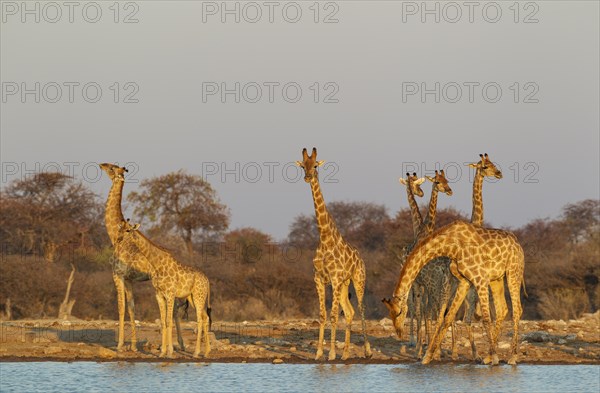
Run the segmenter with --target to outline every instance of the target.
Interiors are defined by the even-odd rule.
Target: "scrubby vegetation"
[[[73,264],[76,270],[70,298],[76,300],[72,314],[82,319],[117,318],[116,296],[111,274],[110,258],[112,251],[103,223],[103,200],[74,179],[55,174],[44,174],[10,184],[2,192],[0,202],[0,233],[2,237],[2,254],[0,264],[0,310],[5,316],[10,313],[13,318],[56,317]],[[312,259],[318,235],[313,215],[300,215],[291,223],[288,241],[276,244],[269,235],[250,227],[227,231],[228,213],[209,186],[195,182],[192,176],[176,172],[195,185],[195,191],[184,196],[186,201],[204,200],[215,204],[220,223],[212,228],[201,220],[194,220],[153,208],[151,187],[129,198],[138,208],[138,213],[149,223],[156,223],[148,233],[158,243],[171,249],[182,262],[200,268],[211,279],[211,300],[214,318],[222,320],[269,319],[318,316],[318,308],[312,273]],[[526,252],[526,279],[528,298],[524,299],[525,319],[570,319],[586,312],[595,312],[600,306],[600,204],[598,200],[587,200],[565,206],[561,217],[534,221],[520,228],[513,228]],[[409,208],[404,208],[391,217],[386,207],[366,202],[332,202],[328,207],[345,238],[358,247],[367,265],[367,289],[365,301],[369,318],[381,318],[387,314],[379,299],[390,295],[400,271],[399,259],[402,249],[413,240]],[[158,318],[158,311],[151,283],[135,283],[136,319],[151,320]],[[457,219],[468,219],[462,213],[451,208],[438,211],[437,224],[441,226]],[[164,196],[170,191],[161,189],[155,196]]]

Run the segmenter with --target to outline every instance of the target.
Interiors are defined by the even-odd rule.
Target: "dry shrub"
[[[564,320],[575,319],[581,316],[582,313],[589,312],[589,298],[583,288],[554,288],[543,291],[540,295],[540,299],[538,308],[543,319],[559,320],[560,319]]]

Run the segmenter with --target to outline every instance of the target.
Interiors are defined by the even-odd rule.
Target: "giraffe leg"
[[[455,321],[452,325],[451,329],[452,337],[452,350],[451,357],[454,361],[458,360],[457,341],[458,335],[456,322]]]
[[[337,326],[339,315],[339,307],[340,301],[343,285],[343,283],[332,282],[332,305],[330,319],[331,317],[331,331],[329,359],[329,361],[335,360],[336,356],[336,338]]]
[[[476,348],[472,324],[473,316],[475,312],[477,301],[476,294],[473,288],[469,288],[466,299],[465,306],[465,310],[464,321],[466,325],[469,339],[471,346],[472,360],[477,361],[479,360],[479,356]]]
[[[409,345],[413,346],[412,345],[416,346],[415,336],[414,325],[415,314],[414,307],[415,302],[414,297],[414,285],[410,288],[409,294],[409,298],[410,302],[408,307],[408,311],[410,315],[410,326],[409,341]]]
[[[204,357],[206,358],[208,357],[211,350],[209,334],[209,330],[210,326],[209,317],[206,309],[203,305],[202,308],[201,312],[203,320],[204,328],[204,336],[205,346]]]
[[[415,352],[418,359],[422,357],[423,343],[422,328],[421,330],[423,316],[422,307],[422,299],[423,295],[422,292],[422,288],[419,284],[415,288],[415,304],[416,326],[416,345]]]
[[[131,351],[137,352],[137,340],[135,318],[135,306],[132,287],[132,282],[125,280],[125,290],[127,309],[130,320],[131,330]]]
[[[436,322],[436,327],[435,331],[430,339],[429,344],[432,344],[433,337],[437,336],[442,325],[444,320],[447,303],[443,302],[440,306]],[[439,346],[434,353],[433,360],[441,360],[441,346]],[[453,343],[452,345],[454,350],[454,328],[452,328],[452,337]]]
[[[166,303],[165,299],[162,294],[156,293],[156,297],[159,308],[160,313],[161,333],[161,348],[160,357],[165,357],[167,352],[166,333]]]
[[[487,333],[489,346],[488,355],[483,359],[483,363],[486,364],[497,365],[499,361],[494,344],[494,334],[495,329],[492,325],[490,309],[489,297],[488,293],[489,289],[489,285],[479,280],[475,284],[479,299],[482,313],[482,317],[485,329]]]
[[[348,359],[350,354],[349,348],[350,346],[351,330],[351,326],[354,314],[354,310],[352,306],[348,297],[349,284],[349,280],[347,283],[343,284],[340,300],[346,323],[345,338],[345,342],[344,347],[343,354],[341,359],[344,360]]]
[[[513,333],[511,349],[511,356],[508,361],[508,364],[512,365],[516,365],[518,360],[519,340],[519,321],[523,311],[520,298],[520,291],[523,274],[523,268],[520,268],[517,273],[509,272],[507,275],[507,283],[511,300],[513,319]]]
[[[181,308],[183,308],[185,303],[181,303],[177,300],[175,301],[174,314],[174,319],[177,335],[178,340],[179,348],[181,351],[185,351],[185,347],[182,335],[181,322]]]
[[[441,344],[448,328],[450,327],[454,320],[455,316],[463,302],[470,285],[469,281],[461,277],[456,292],[455,297],[449,310],[444,319],[443,326],[437,330],[437,334],[435,334],[422,362],[424,364],[430,363],[433,358],[434,353],[438,346],[441,346]]]
[[[204,335],[205,347],[204,358],[208,357],[211,350],[209,334],[209,330],[211,327],[211,322],[209,313],[210,303],[210,284],[207,278],[205,278],[205,286],[204,288],[206,292],[206,307],[204,307],[204,302],[202,305],[202,312],[204,324]]]
[[[198,322],[198,332],[196,335],[196,348],[194,351],[194,357],[197,358],[200,354],[200,349],[202,341],[202,332],[206,333],[205,334],[206,340],[205,346],[210,352],[210,344],[208,341],[208,315],[204,306],[206,302],[206,294],[199,288],[195,288],[192,297],[194,300],[194,304],[196,311],[196,319]],[[205,350],[204,354],[205,358],[208,354]]]
[[[500,335],[502,328],[503,323],[508,313],[508,310],[505,298],[504,283],[503,277],[502,279],[490,282],[490,286],[492,291],[493,300],[496,312],[496,317],[494,333],[493,340],[496,347]]]
[[[422,297],[422,307],[421,311],[423,315],[424,329],[424,334],[423,338],[424,342],[427,346],[430,344],[431,325],[429,316],[430,312],[429,295],[426,287],[423,287],[424,293]]]
[[[174,299],[173,295],[169,294],[166,298],[166,319],[167,317],[166,326],[167,356],[169,358],[173,357],[173,344],[172,337],[173,319]]]
[[[113,273],[113,279],[115,284],[117,295],[118,312],[119,316],[119,321],[118,338],[117,351],[122,351],[124,343],[124,328],[125,306],[125,286],[123,277]]]
[[[363,336],[365,358],[372,358],[372,353],[369,341],[368,342],[367,331],[365,316],[365,307],[363,302],[365,289],[366,276],[364,273],[364,269],[362,274],[355,274],[355,279],[353,280],[353,284],[357,297],[358,306],[361,319],[361,324]]]
[[[319,304],[319,336],[317,346],[317,351],[316,355],[315,360],[319,360],[322,356],[323,352],[324,332],[327,315],[326,307],[325,302],[325,285],[322,279],[315,275],[315,280],[316,288],[318,296]]]

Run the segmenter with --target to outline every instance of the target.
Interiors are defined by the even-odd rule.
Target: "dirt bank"
[[[68,361],[81,360],[104,361],[165,361],[159,357],[160,333],[158,324],[143,322],[137,324],[138,339],[137,352],[129,350],[116,353],[117,322],[110,320],[89,321],[73,320],[66,321],[52,320],[21,320],[17,321],[5,321],[0,324],[0,361],[42,361],[49,360]],[[174,358],[167,361],[254,362],[271,362],[279,358],[288,363],[313,363],[317,345],[318,321],[305,319],[301,320],[222,322],[215,322],[212,327],[211,338],[212,351],[208,359],[196,359],[192,357],[195,341],[195,322],[183,323],[186,351],[176,350]],[[581,319],[565,321],[520,321],[521,347],[520,363],[539,364],[600,364],[600,312],[585,315]],[[373,350],[373,356],[370,360],[363,357],[359,322],[354,321],[350,360],[340,361],[343,342],[338,342],[337,363],[404,363],[417,361],[413,347],[408,344],[408,337],[401,341],[397,339],[390,319],[378,321],[368,321],[368,334]],[[459,358],[456,363],[472,363],[465,326],[458,322]],[[502,362],[508,358],[512,333],[510,323],[506,322],[499,343],[499,355]],[[483,354],[487,348],[481,323],[475,325],[475,335],[479,354]],[[448,355],[451,345],[450,334],[443,344],[444,356],[442,361],[452,361]],[[338,340],[343,340],[345,322],[341,321],[337,334]],[[326,340],[330,336],[327,329]]]

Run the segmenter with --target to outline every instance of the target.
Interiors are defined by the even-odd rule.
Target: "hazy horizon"
[[[461,18],[444,2],[425,2],[438,10],[439,21],[419,8],[422,2],[318,2],[318,14],[312,2],[276,2],[271,23],[264,5],[260,20],[249,2],[226,2],[234,9],[238,6],[240,22],[219,8],[222,2],[148,1],[121,3],[117,13],[110,2],[98,1],[102,16],[94,23],[95,8],[83,2],[74,10],[71,24],[66,6],[60,15],[40,2],[39,21],[20,9],[22,2],[2,2],[0,78],[2,82],[0,121],[2,187],[36,167],[71,169],[104,199],[111,183],[92,169],[97,162],[130,163],[135,181],[179,170],[205,176],[231,211],[231,229],[250,225],[283,240],[293,219],[300,213],[314,214],[310,188],[299,176],[293,163],[301,158],[301,148],[317,146],[319,158],[329,163],[320,174],[325,201],[365,201],[386,205],[391,216],[407,206],[405,189],[397,180],[408,170],[423,176],[444,167],[455,195],[439,197],[439,208],[453,206],[470,216],[472,181],[465,163],[476,161],[484,152],[502,169],[505,178],[483,185],[485,220],[495,227],[518,227],[536,218],[556,217],[565,204],[600,197],[599,2],[521,2],[517,11],[511,2],[496,2],[501,12],[497,18],[491,2],[476,2],[472,24],[468,19],[469,10],[459,3]],[[428,203],[430,186],[427,182],[420,204]],[[127,182],[125,193],[136,190],[136,183]],[[301,10],[300,20],[294,21],[297,9]]]

